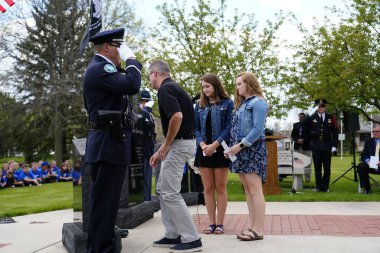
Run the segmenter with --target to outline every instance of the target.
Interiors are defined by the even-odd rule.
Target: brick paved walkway
[[[265,235],[313,235],[336,236],[347,236],[362,237],[366,236],[375,237],[380,237],[380,216],[362,216],[324,215],[266,215],[265,219],[264,232]],[[227,214],[225,218],[225,234],[239,234],[242,230],[246,230],[248,227],[248,214]],[[200,234],[209,226],[208,216],[204,214],[198,215],[193,215],[193,219],[197,227]]]

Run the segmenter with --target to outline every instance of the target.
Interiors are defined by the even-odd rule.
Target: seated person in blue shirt
[[[357,167],[358,172],[360,181],[360,185],[363,194],[371,194],[372,192],[369,174],[380,174],[380,163],[378,159],[377,166],[370,167],[370,162],[371,156],[377,157],[379,160],[380,144],[380,125],[375,125],[372,131],[373,137],[365,142],[363,150],[361,154],[361,161]]]
[[[30,186],[34,185],[38,186],[42,185],[35,179],[31,178],[29,174],[30,168],[29,164],[23,164],[22,168],[22,172],[20,174],[19,178],[23,181],[25,186]]]
[[[19,165],[19,164],[15,162],[12,162],[10,165],[9,170],[13,172],[13,180],[14,178],[13,185],[16,187],[23,187],[24,185],[23,180],[20,179],[21,168],[20,170]]]
[[[42,177],[41,172],[38,168],[38,164],[35,162],[32,163],[32,168],[29,172],[29,176],[33,179],[36,179],[37,180],[39,184],[43,183],[43,181]]]
[[[0,170],[0,189],[1,189],[5,188],[6,180],[6,172],[3,173],[3,170]]]
[[[59,182],[66,182],[71,181],[73,180],[71,171],[70,171],[67,163],[63,163],[61,166],[60,173]]]
[[[44,183],[48,183],[55,182],[57,178],[58,177],[56,177],[52,175],[49,163],[44,161],[45,162],[41,163],[41,175],[43,182]]]
[[[72,171],[73,185],[81,185],[81,163],[78,159],[78,161],[76,161],[73,172]]]
[[[14,174],[12,170],[8,170],[6,173],[6,177],[4,187],[7,188],[12,188],[16,187],[14,185]]]
[[[60,170],[55,160],[52,160],[50,164],[50,167],[51,177],[55,177],[55,180],[58,181]]]

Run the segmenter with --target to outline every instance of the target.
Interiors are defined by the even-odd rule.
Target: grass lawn
[[[0,217],[9,216],[14,216],[51,211],[72,208],[73,204],[73,191],[72,182],[63,182],[59,183],[47,184],[38,187],[36,186],[31,187],[9,188],[0,190],[0,201],[1,205],[0,212]]]
[[[271,195],[265,196],[266,201],[313,201],[380,201],[380,185],[375,185],[371,182],[374,193],[369,195],[358,194],[358,188],[359,182],[350,181],[349,179],[354,179],[354,173],[352,169],[345,175],[348,179],[342,177],[336,183],[332,184],[331,183],[349,168],[350,168],[353,157],[349,155],[345,155],[342,160],[337,156],[332,157],[331,173],[330,184],[330,193],[314,192],[315,185],[314,168],[310,183],[304,182],[304,189],[297,191],[301,194],[289,194],[292,186],[292,179],[290,175],[281,182],[279,184],[283,191],[278,195]],[[238,175],[234,174],[229,175],[228,185],[229,201],[244,201],[245,199]],[[372,175],[374,179],[380,181],[380,176],[376,175]],[[359,157],[355,160],[359,162]]]
[[[42,185],[41,187],[33,187],[13,188],[0,190],[0,201],[1,205],[0,212],[0,217],[22,215],[69,208],[73,208],[73,188],[71,182],[65,183],[58,183]],[[314,174],[312,174],[312,180],[308,183],[304,183],[304,189],[299,191],[303,194],[289,194],[292,184],[291,176],[289,176],[279,183],[282,190],[282,194],[265,196],[266,201],[281,201],[285,202],[290,201],[372,201],[380,201],[380,184],[374,185],[372,182],[372,189],[374,193],[369,195],[357,194],[358,182],[354,182],[343,177],[335,183],[330,185],[330,193],[319,193],[313,191],[315,186],[314,179]],[[245,201],[243,189],[237,174],[229,174],[228,182],[228,193],[229,201]],[[331,182],[334,180],[351,166],[352,156],[347,155],[341,160],[339,156],[332,158],[332,169]],[[353,169],[345,175],[349,178],[354,179]],[[80,205],[80,199],[74,199],[74,206]],[[80,197],[80,187],[75,187],[74,189]],[[380,175],[372,175],[375,179],[380,181]],[[155,186],[153,177],[153,193]]]

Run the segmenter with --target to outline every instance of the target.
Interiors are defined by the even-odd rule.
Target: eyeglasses
[[[107,43],[108,45],[113,47],[120,48],[121,44],[115,44]]]
[[[317,106],[320,108],[325,108],[325,104],[321,104]]]
[[[372,131],[372,133],[380,133],[380,130],[374,130],[376,131]]]
[[[152,74],[158,72],[156,71],[152,71],[148,73],[150,74],[147,75],[147,79],[150,80],[151,73]]]

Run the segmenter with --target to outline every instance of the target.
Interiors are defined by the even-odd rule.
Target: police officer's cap
[[[145,90],[143,92],[142,90],[140,94],[141,96],[141,100],[153,101],[152,100],[151,96],[149,92],[150,91]]]
[[[322,104],[327,104],[327,100],[325,99],[317,99],[314,101],[315,105]]]
[[[112,43],[112,42],[120,44],[124,41],[123,40],[125,29],[123,28],[117,28],[119,29],[109,30],[103,31],[93,36],[88,40],[96,45],[97,44]]]

